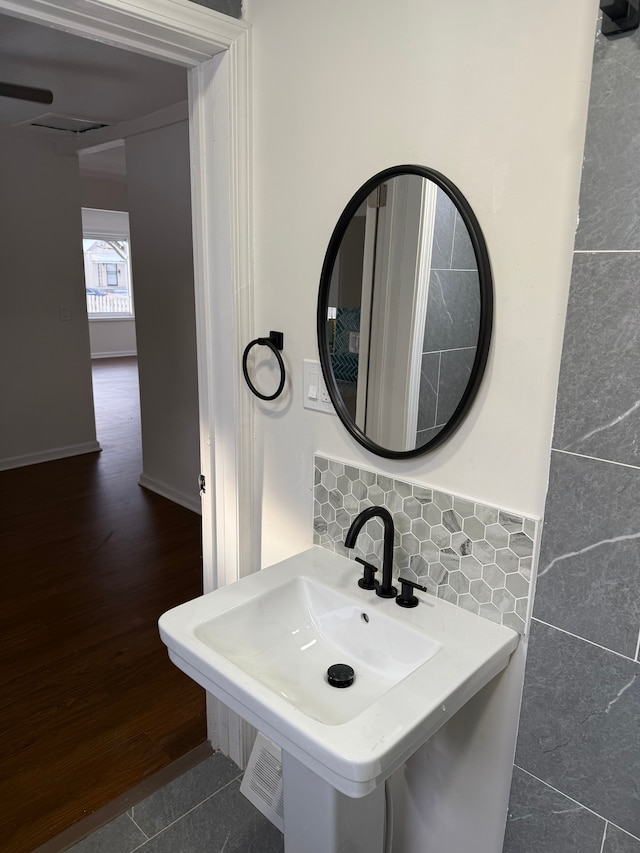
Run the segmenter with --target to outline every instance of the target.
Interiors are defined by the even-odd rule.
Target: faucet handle
[[[412,608],[417,606],[420,600],[412,593],[412,589],[418,589],[422,591],[427,591],[426,587],[410,580],[403,578],[398,578],[398,580],[401,585],[401,593],[396,598],[396,604],[402,607],[408,608]]]
[[[379,586],[379,582],[374,579],[374,575],[378,568],[358,557],[354,560],[364,566],[364,574],[358,581],[358,585],[362,588],[368,590],[374,590]]]

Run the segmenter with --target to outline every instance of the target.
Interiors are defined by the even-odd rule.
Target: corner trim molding
[[[153,492],[196,513],[201,514],[201,506],[199,500],[165,483],[142,472],[140,475],[138,482],[140,486]]]
[[[37,23],[50,25],[82,37],[95,38],[112,45],[191,67],[230,47],[249,27],[244,21],[231,18],[187,0],[79,0],[72,5],[62,0],[1,0],[0,9],[8,14]]]

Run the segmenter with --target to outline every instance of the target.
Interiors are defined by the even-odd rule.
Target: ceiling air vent
[[[77,118],[49,113],[48,113],[21,123],[22,125],[41,129],[65,133],[78,134],[92,130],[101,129],[109,125],[91,120]]]

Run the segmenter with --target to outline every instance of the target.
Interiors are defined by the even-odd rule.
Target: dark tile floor
[[[215,754],[130,809],[71,848],[72,853],[132,853],[139,850],[145,853],[280,853],[284,850],[283,835],[239,792],[242,771],[229,759],[221,754]]]

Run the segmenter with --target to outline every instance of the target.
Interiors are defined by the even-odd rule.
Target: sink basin
[[[363,601],[355,599],[318,580],[305,576],[298,576],[195,627],[195,636],[214,651],[222,655],[293,706],[314,719],[329,725],[335,725],[349,721],[440,650],[440,643],[396,619],[381,608],[370,608],[370,596]],[[353,685],[338,695],[325,676],[329,666],[344,662],[354,669],[355,676]]]
[[[334,788],[350,797],[362,797],[374,790],[468,700],[506,666],[518,642],[518,634],[427,594],[419,593],[420,606],[408,610],[358,587],[359,568],[354,562],[318,546],[169,611],[159,619],[160,634],[175,664]],[[328,683],[327,668],[335,663],[348,664],[355,672],[352,686],[339,690]]]

